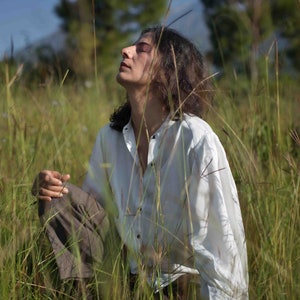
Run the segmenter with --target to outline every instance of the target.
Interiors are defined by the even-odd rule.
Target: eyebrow
[[[150,42],[142,40],[140,41],[141,40],[137,40],[137,41],[132,44],[132,45],[136,45],[141,44],[151,45]]]
[[[136,45],[147,45],[151,46],[151,44],[147,42],[142,41],[135,44]]]

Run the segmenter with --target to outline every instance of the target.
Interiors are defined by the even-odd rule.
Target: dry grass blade
[[[295,141],[296,145],[300,147],[300,138],[298,133],[296,129],[292,129],[290,132],[290,134],[291,138]]]

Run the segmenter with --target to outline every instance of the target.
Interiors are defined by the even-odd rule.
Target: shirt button
[[[142,238],[141,237],[140,233],[139,235],[138,233],[136,237],[138,238],[136,239],[138,239]]]
[[[152,139],[155,139],[156,137],[156,135],[154,135],[153,134]]]

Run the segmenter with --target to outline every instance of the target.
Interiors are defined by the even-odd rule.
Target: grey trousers
[[[61,198],[55,198],[50,201],[39,201],[39,205],[38,210],[41,223],[44,227],[54,252],[61,280],[73,278],[73,279],[92,278],[94,273],[93,271],[95,266],[102,261],[104,248],[104,240],[109,227],[109,222],[104,210],[96,200],[79,188],[67,182],[67,188],[69,189],[69,193]]]

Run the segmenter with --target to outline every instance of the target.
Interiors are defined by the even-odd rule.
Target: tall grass
[[[217,108],[211,113],[210,118],[224,145],[233,169],[238,187],[245,227],[248,249],[250,280],[250,299],[298,299],[300,295],[300,240],[299,235],[300,223],[299,219],[300,209],[299,193],[300,177],[299,119],[300,107],[299,89],[296,82],[289,77],[278,78],[276,69],[272,76],[267,72],[253,92],[249,81],[242,77],[232,76],[220,81],[217,94]]]
[[[94,82],[89,88],[84,85],[56,85],[36,86],[33,90],[23,86],[16,76],[16,72],[6,66],[2,66],[3,77],[0,89],[1,102],[0,123],[0,189],[1,193],[0,212],[0,299],[45,299],[68,298],[64,291],[60,290],[54,260],[38,220],[35,200],[30,193],[31,186],[36,173],[42,169],[54,169],[72,174],[72,183],[80,185],[84,174],[97,131],[107,121],[110,113],[121,98],[117,90],[107,90],[104,81]],[[248,248],[251,299],[300,299],[300,227],[299,190],[300,180],[299,147],[300,109],[299,86],[290,78],[277,78],[266,71],[258,86],[254,90],[247,78],[235,76],[228,76],[218,82],[215,104],[208,117],[209,122],[218,134],[227,152],[238,188],[246,232]],[[128,299],[129,293],[126,277],[128,272],[127,266],[123,265],[121,246],[113,231],[106,245],[107,249],[104,265],[99,267],[95,280],[101,287],[102,297],[109,299]],[[149,299],[146,288],[138,298]]]

